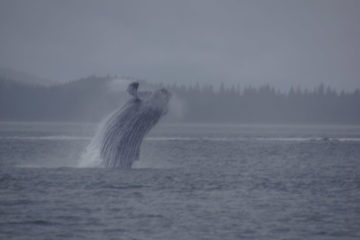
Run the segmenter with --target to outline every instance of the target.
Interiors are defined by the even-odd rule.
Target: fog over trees
[[[188,87],[182,86],[171,86],[170,90],[182,97],[186,102],[186,119],[190,121],[240,122],[251,123],[360,123],[360,92],[358,89],[352,92],[337,92],[333,89],[322,84],[315,89],[311,90],[292,87],[288,92],[281,92],[268,85],[257,88],[249,86],[242,89],[238,86],[234,86],[226,87],[222,84],[217,92],[211,85],[200,86],[198,85]]]
[[[154,87],[164,87],[170,90],[177,100],[181,102],[182,114],[176,117],[170,115],[167,121],[202,122],[247,123],[304,123],[355,124],[360,123],[360,93],[358,89],[351,92],[339,92],[327,86],[321,85],[311,90],[294,87],[286,92],[281,92],[269,85],[255,88],[250,86],[228,86],[223,84],[217,89],[210,85],[204,85],[197,83],[192,85],[176,85],[158,84]],[[99,121],[109,113],[123,104],[124,100],[124,93],[109,90],[109,85],[113,77],[102,77],[93,76],[63,84],[47,86],[27,83],[4,77],[0,78],[0,121],[79,121],[94,122]]]

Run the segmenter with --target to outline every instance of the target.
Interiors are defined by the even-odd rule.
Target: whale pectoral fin
[[[137,91],[139,84],[138,82],[134,82],[130,84],[127,89],[127,92],[131,95],[137,99],[138,99],[138,93]]]

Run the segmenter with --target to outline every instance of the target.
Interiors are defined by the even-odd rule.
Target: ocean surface
[[[130,170],[94,168],[79,168],[78,163],[94,133],[95,125],[68,123],[0,123],[0,239],[154,239],[158,240],[197,239],[327,239],[360,239],[360,126],[310,126],[244,125],[168,124],[160,123],[143,142],[140,161]]]

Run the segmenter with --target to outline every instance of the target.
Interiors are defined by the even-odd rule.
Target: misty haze
[[[360,55],[360,2],[355,0],[241,1],[186,0],[182,1],[78,0],[0,0],[0,239],[315,239],[360,239]]]

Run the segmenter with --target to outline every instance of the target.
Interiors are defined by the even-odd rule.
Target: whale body
[[[96,141],[99,149],[99,155],[102,167],[111,168],[118,168],[127,169],[131,168],[133,162],[139,159],[141,144],[145,135],[153,128],[163,115],[167,114],[167,106],[170,98],[170,94],[167,90],[163,88],[150,93],[138,93],[137,91],[139,84],[135,82],[129,85],[128,90],[129,93],[132,97],[123,107],[111,114],[107,119],[96,137]]]

